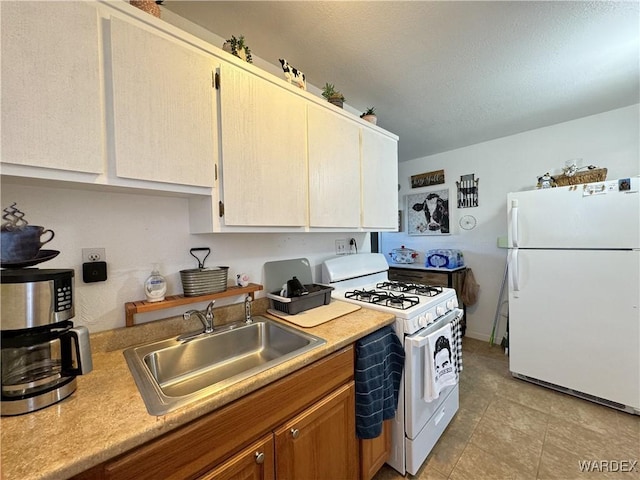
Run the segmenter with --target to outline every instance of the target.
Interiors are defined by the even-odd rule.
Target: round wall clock
[[[475,217],[471,215],[463,215],[465,216],[461,217],[459,223],[461,228],[466,229],[464,230],[469,230],[473,229],[476,225],[477,221]]]

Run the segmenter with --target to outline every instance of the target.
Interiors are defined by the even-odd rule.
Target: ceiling
[[[346,103],[360,111],[375,105],[379,126],[399,135],[399,161],[405,161],[638,103],[640,99],[640,2],[583,1],[206,1],[164,0],[164,7],[224,38],[244,35],[252,54],[278,66],[281,57],[305,73],[308,83],[321,88],[326,82],[334,84],[346,97]]]

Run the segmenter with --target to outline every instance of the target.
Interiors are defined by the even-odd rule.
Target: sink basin
[[[257,315],[251,324],[242,323],[220,328],[211,334],[204,334],[184,339],[178,337],[126,349],[124,355],[149,413],[153,415],[163,415],[189,403],[220,391],[231,385],[282,363],[325,343],[323,339],[273,321]]]

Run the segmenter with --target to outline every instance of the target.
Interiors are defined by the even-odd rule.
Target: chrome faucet
[[[213,308],[215,300],[210,302],[207,306],[205,310],[201,311],[195,310],[189,310],[182,315],[185,320],[189,320],[191,317],[191,315],[195,315],[202,323],[204,327],[204,331],[202,333],[208,334],[214,332],[214,319]]]
[[[251,306],[252,308],[252,297],[248,294],[245,298],[244,304],[245,310],[245,323],[249,324],[253,322],[252,318]]]

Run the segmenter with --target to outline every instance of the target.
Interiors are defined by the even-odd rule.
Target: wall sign
[[[458,192],[457,195],[457,207],[461,208],[478,207],[478,185],[479,179],[475,179],[475,174],[469,174],[460,176],[460,182],[456,182]]]
[[[437,171],[429,172],[411,176],[411,188],[415,188],[426,187],[434,185],[445,184],[445,179],[444,170],[439,170]]]

